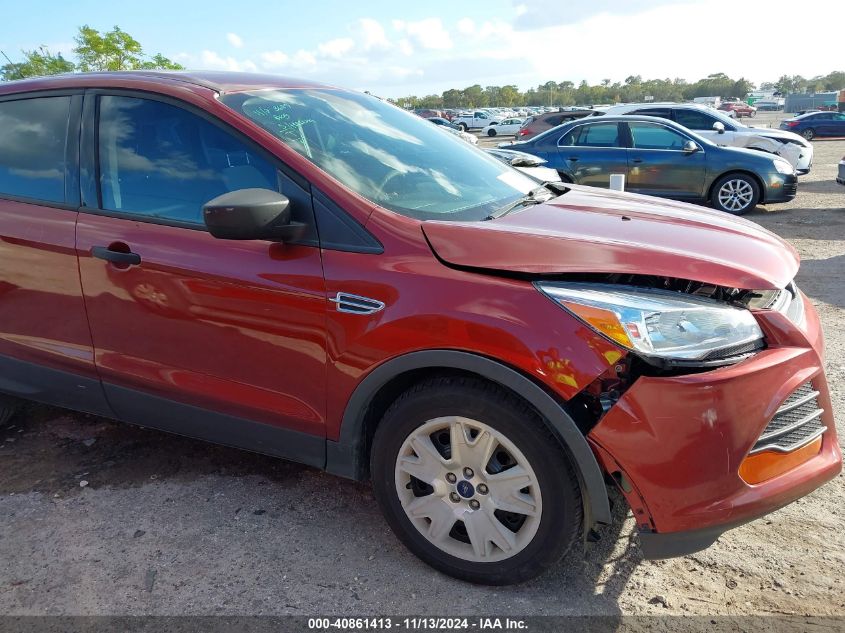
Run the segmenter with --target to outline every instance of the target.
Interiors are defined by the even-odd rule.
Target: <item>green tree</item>
[[[116,26],[110,32],[102,33],[88,26],[81,26],[75,39],[76,45],[73,51],[77,59],[76,63],[66,59],[60,54],[54,55],[44,46],[32,51],[22,51],[24,61],[14,62],[4,55],[8,63],[0,67],[0,80],[10,80],[78,71],[109,71],[143,69],[158,69],[181,70],[182,66],[158,53],[150,57],[145,56],[141,44],[130,35]]]
[[[130,35],[116,26],[110,32],[102,33],[86,25],[79,28],[78,34],[75,39],[76,45],[74,52],[79,59],[78,68],[83,71],[111,71],[160,68],[169,69],[180,69],[183,67],[158,53],[150,59],[145,59],[141,44]]]
[[[42,46],[35,50],[23,51],[24,61],[15,64],[4,55],[8,63],[0,67],[0,79],[5,80],[22,79],[28,77],[50,75],[73,72],[75,65],[60,54],[53,55],[46,47]]]

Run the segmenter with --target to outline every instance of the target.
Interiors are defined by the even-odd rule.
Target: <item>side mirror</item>
[[[725,132],[725,127],[723,123],[718,121],[717,121],[713,123],[712,129],[716,130],[719,134],[724,134]]]
[[[538,167],[547,163],[547,161],[541,158],[526,154],[524,155],[516,156],[509,159],[509,164],[514,167]]]
[[[262,239],[267,240],[291,241],[300,238],[307,228],[305,223],[291,221],[290,200],[285,196],[269,189],[251,188],[233,191],[214,198],[203,206],[204,222],[212,236],[219,239],[246,240]]]
[[[694,153],[699,151],[699,146],[693,141],[689,140],[684,143],[683,148],[684,153]]]

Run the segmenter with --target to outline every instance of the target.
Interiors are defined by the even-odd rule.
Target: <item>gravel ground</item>
[[[473,586],[439,575],[412,556],[395,539],[380,516],[368,486],[345,481],[302,466],[39,405],[31,405],[0,430],[0,614],[339,614],[534,615],[557,614],[845,614],[845,543],[842,475],[806,498],[752,524],[731,531],[706,552],[670,561],[645,562],[631,536],[633,521],[618,507],[615,523],[601,530],[601,541],[567,557],[552,573],[525,585],[507,588]],[[791,203],[758,209],[748,216],[793,242],[804,259],[798,282],[818,307],[827,335],[827,369],[841,438],[845,416],[845,284],[845,189],[833,182],[837,162],[845,152],[845,141],[817,141],[813,173],[801,179],[798,197]]]

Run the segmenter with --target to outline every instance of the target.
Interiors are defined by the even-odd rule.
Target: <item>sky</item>
[[[775,80],[782,74],[821,75],[845,68],[842,25],[845,20],[843,0],[743,0],[467,0],[456,2],[277,0],[123,0],[42,0],[36,5],[15,0],[0,0],[0,49],[16,62],[22,50],[44,45],[71,58],[75,29],[84,24],[103,31],[118,25],[142,43],[146,54],[160,53],[192,69],[224,69],[273,73],[316,80],[391,97],[440,93],[449,88],[513,84],[523,90],[550,80],[598,83],[604,79],[623,81],[626,77],[699,79],[716,71],[758,83]]]

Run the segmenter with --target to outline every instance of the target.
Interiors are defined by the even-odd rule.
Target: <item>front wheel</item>
[[[11,396],[8,396],[4,394],[0,394],[0,425],[2,425],[9,421],[16,412],[17,412],[21,405],[21,401]]]
[[[815,133],[813,129],[811,128],[807,128],[801,132],[801,134],[807,141],[811,140],[815,137]]]
[[[755,118],[757,113],[756,110],[753,110],[748,113],[749,118]]]
[[[567,457],[538,414],[512,394],[476,379],[444,377],[425,381],[408,390],[390,407],[377,429],[372,445],[371,470],[375,494],[391,528],[410,550],[432,567],[462,580],[493,585],[514,584],[535,577],[560,560],[579,535],[583,517],[579,482]]]
[[[462,122],[458,124],[458,126],[462,132],[466,132],[468,128],[468,126],[464,123]]]
[[[756,181],[750,176],[743,174],[729,174],[719,179],[714,186],[711,201],[714,207],[722,211],[735,215],[742,215],[755,207],[760,199],[760,188]]]
[[[490,129],[489,131],[488,129],[487,135],[490,137],[494,137],[497,135],[497,131],[494,129]]]

